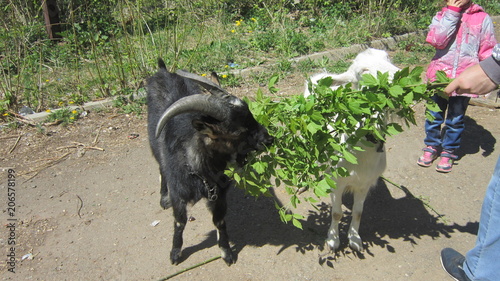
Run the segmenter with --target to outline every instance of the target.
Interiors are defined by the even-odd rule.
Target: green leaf
[[[264,162],[255,162],[252,166],[255,170],[257,173],[261,174],[265,172],[268,166],[268,164]]]
[[[296,227],[302,230],[303,230],[303,229],[302,225],[300,221],[294,218],[292,220],[292,224]]]
[[[380,85],[379,80],[374,77],[373,75],[369,74],[363,74],[362,77],[362,81],[360,81],[360,84],[366,86],[376,86]]]
[[[403,128],[398,124],[394,123],[387,125],[387,133],[392,136],[393,135],[395,135],[403,131]]]
[[[405,104],[412,104],[412,103],[414,100],[414,96],[413,92],[410,92],[404,96],[404,100]]]
[[[342,151],[343,158],[349,162],[353,164],[358,164],[357,159],[353,154],[344,148]]]
[[[437,71],[436,74],[436,81],[441,82],[449,82],[452,80],[449,78],[448,77],[444,71]]]
[[[398,97],[404,93],[404,91],[402,87],[398,85],[395,85],[389,88],[389,94],[394,97]]]
[[[317,86],[322,86],[327,88],[331,87],[332,83],[333,85],[333,81],[332,77],[328,76],[327,77],[320,79],[317,84],[319,85]]]
[[[326,177],[319,182],[318,182],[314,189],[314,193],[319,197],[326,197],[331,188],[331,187],[327,179],[327,177]]]
[[[279,78],[279,76],[277,75],[274,76],[270,78],[272,79],[270,79],[268,84],[268,88],[271,93],[275,93],[279,91],[278,90],[275,86],[275,85],[277,82]]]
[[[314,123],[310,123],[307,125],[307,129],[311,134],[315,134],[318,131],[322,129],[322,127],[324,126],[320,125]]]

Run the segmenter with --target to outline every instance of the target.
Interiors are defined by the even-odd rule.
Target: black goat
[[[228,265],[234,264],[235,260],[230,249],[224,218],[226,213],[226,191],[233,183],[224,173],[227,163],[233,161],[243,166],[248,152],[261,149],[272,143],[273,139],[264,127],[255,120],[245,102],[223,90],[220,86],[205,78],[179,70],[177,74],[168,72],[163,61],[159,60],[159,71],[147,81],[148,123],[148,130],[151,149],[160,167],[161,181],[161,196],[160,205],[165,209],[172,206],[175,219],[173,241],[170,257],[172,264],[179,264],[183,240],[182,236],[187,220],[187,203],[195,203],[202,198],[208,198],[208,206],[213,216],[213,222],[218,231],[218,244],[222,252],[222,257]],[[208,90],[212,94],[202,94],[199,84]]]

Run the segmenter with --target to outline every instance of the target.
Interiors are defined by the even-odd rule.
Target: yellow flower
[[[49,109],[47,109],[46,112],[49,113],[52,111]]]
[[[237,20],[235,24],[237,25],[235,26],[240,26],[242,21],[243,20],[239,20],[238,21]]]
[[[230,66],[226,65],[223,67],[227,68]]]
[[[3,116],[8,116],[10,114],[8,113],[4,113]]]
[[[75,110],[74,110],[70,113],[75,114],[79,113]]]
[[[248,32],[248,33],[252,33],[254,31],[251,30],[249,31]]]
[[[44,81],[48,82],[51,80],[47,79]]]
[[[72,120],[75,118],[72,116],[69,118]]]
[[[256,22],[257,20],[255,18],[251,18],[252,21]]]
[[[223,77],[221,78],[227,78],[229,76],[225,74],[221,76]]]
[[[62,101],[57,104],[60,106],[62,106],[64,103]]]
[[[236,33],[235,32],[234,28],[233,30],[231,30],[232,33]]]
[[[74,104],[74,101],[69,101],[70,104]]]

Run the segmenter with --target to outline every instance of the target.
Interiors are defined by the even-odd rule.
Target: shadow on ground
[[[306,220],[302,221],[303,231],[289,224],[282,223],[277,212],[273,198],[255,198],[245,195],[243,190],[235,188],[228,193],[228,212],[226,219],[231,242],[235,245],[233,249],[236,255],[246,246],[260,247],[268,244],[272,245],[281,246],[278,255],[287,248],[293,247],[300,253],[317,249],[323,252],[319,258],[319,263],[333,267],[332,261],[343,256],[356,257],[363,260],[367,255],[374,256],[371,250],[374,247],[386,248],[388,252],[394,253],[398,250],[391,246],[391,240],[401,239],[418,246],[418,240],[425,236],[436,238],[441,236],[450,237],[450,233],[461,232],[477,234],[478,222],[470,222],[465,225],[447,225],[439,218],[444,214],[438,214],[426,207],[423,201],[413,196],[407,188],[400,187],[406,193],[404,197],[395,199],[391,195],[384,181],[380,180],[378,184],[372,191],[366,201],[360,231],[364,243],[365,249],[362,253],[354,252],[349,248],[346,236],[347,224],[350,220],[350,210],[346,211],[341,226],[341,247],[335,254],[325,248],[325,240],[330,221],[330,205],[325,203],[317,204],[317,210],[310,210]],[[186,260],[192,253],[215,246],[217,239],[215,230],[210,232],[202,243],[183,249],[183,256]],[[352,205],[352,196],[346,195],[344,201],[349,210]]]
[[[457,155],[459,159],[469,154],[476,154],[482,150],[482,155],[487,158],[494,151],[494,147],[496,143],[496,140],[492,134],[482,126],[478,124],[475,120],[467,116],[465,118],[465,129],[462,135],[461,147],[457,151]]]

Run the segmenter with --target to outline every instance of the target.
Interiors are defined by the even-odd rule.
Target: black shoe
[[[461,254],[453,249],[449,248],[446,248],[441,251],[441,263],[444,269],[454,280],[461,281],[470,281],[470,280],[463,270],[463,264],[466,258]]]

